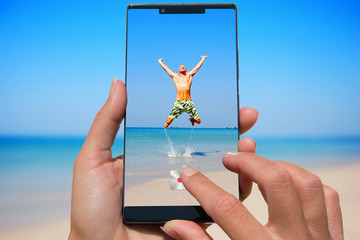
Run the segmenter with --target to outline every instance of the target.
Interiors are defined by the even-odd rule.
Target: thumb
[[[121,123],[124,117],[127,103],[127,98],[125,84],[117,79],[115,76],[111,86],[109,97],[104,105],[101,109],[97,114],[91,127],[85,142],[81,151],[84,151],[89,154],[95,154],[104,151],[110,151]]]
[[[210,235],[199,225],[197,223],[185,220],[174,220],[167,222],[161,229],[168,235],[177,240],[191,240],[195,239],[202,240],[208,240],[212,239]],[[205,228],[208,227],[207,225]]]

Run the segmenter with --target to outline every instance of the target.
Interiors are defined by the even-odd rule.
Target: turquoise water
[[[179,169],[184,165],[190,165],[201,171],[213,171],[225,169],[221,164],[222,155],[228,152],[232,152],[237,151],[237,129],[203,129],[199,128],[191,129],[186,129],[178,128],[165,130],[161,128],[127,128],[126,137],[126,149],[125,167],[127,172],[125,183],[127,187],[161,177],[167,177],[170,170]],[[360,160],[360,137],[315,138],[306,138],[263,138],[255,139],[257,142],[257,154],[265,157],[271,160],[282,160],[294,163],[304,167],[314,167],[318,165],[329,165],[340,164],[356,160]]]
[[[236,151],[238,138],[236,129],[206,129],[196,128],[192,129],[174,128],[167,129],[166,131],[162,128],[126,128],[125,162],[126,175],[125,182],[126,188],[147,180],[162,177],[168,177],[170,170],[175,170],[180,169],[184,165],[192,166],[201,171],[207,171],[226,170],[221,163],[221,157],[224,153]]]
[[[86,137],[7,137],[1,136],[0,144],[0,231],[15,226],[25,225],[46,219],[57,219],[61,217],[68,217],[70,213],[70,199],[73,163]],[[221,155],[229,151],[236,151],[237,147],[236,138],[236,129],[168,129],[167,133],[173,144],[173,150],[171,147],[163,129],[132,129],[126,136],[129,140],[128,151],[134,153],[126,159],[127,169],[134,180],[132,184],[144,182],[158,176],[167,176],[169,169],[185,165],[193,165],[204,170],[217,170],[221,163]],[[272,160],[278,159],[293,162],[302,166],[310,167],[318,165],[327,165],[342,164],[360,160],[360,137],[336,137],[328,138],[255,138],[258,144],[257,153]],[[115,142],[112,155],[117,156],[123,152],[123,139],[119,138]],[[148,175],[144,174],[144,169],[152,174]]]
[[[271,160],[282,160],[292,162],[301,165],[305,165],[310,167],[314,165],[340,164],[355,160],[360,160],[360,137],[337,137],[317,138],[303,137],[301,138],[262,138],[256,139],[258,147],[256,153],[265,157]]]
[[[36,223],[50,220],[54,220],[65,217],[69,217],[70,213],[70,202],[72,178],[72,167],[86,137],[38,137],[0,136],[0,231],[7,229]],[[115,141],[116,148],[115,153],[119,155],[122,151],[122,139]]]

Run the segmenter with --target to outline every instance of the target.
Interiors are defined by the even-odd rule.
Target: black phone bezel
[[[197,222],[206,222],[210,223],[213,222],[212,218],[205,212],[201,206],[128,206],[123,208],[123,216],[124,222],[128,224],[135,223],[147,224],[148,223],[164,223],[170,220],[175,219],[189,220]]]
[[[170,220],[177,219],[189,220],[197,222],[213,223],[213,219],[207,214],[201,206],[142,206],[124,206],[125,188],[123,188],[122,197],[122,204],[123,220],[125,224],[157,224],[164,223]],[[239,110],[239,81],[238,58],[238,43],[237,10],[236,4],[232,3],[174,3],[172,4],[130,4],[127,6],[126,21],[126,38],[125,61],[125,86],[127,83],[127,60],[128,38],[128,11],[132,9],[158,9],[160,14],[201,14],[205,13],[206,9],[235,9],[235,21],[236,43],[236,55],[237,77],[237,107]],[[124,144],[123,148],[124,154],[124,164],[123,171],[125,172],[125,166],[126,156],[125,152],[126,116],[125,112],[124,123]],[[123,182],[125,187],[125,175],[124,173],[123,175]],[[239,200],[240,198],[240,187],[239,189]],[[164,8],[164,12],[160,10]],[[239,121],[239,113],[238,115],[238,123]]]

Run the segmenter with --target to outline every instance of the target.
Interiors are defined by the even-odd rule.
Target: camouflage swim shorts
[[[196,110],[192,101],[193,100],[175,100],[174,105],[174,107],[170,113],[168,117],[168,118],[173,119],[177,118],[179,116],[184,112],[187,112],[190,116],[192,119],[196,120],[200,119],[199,115]]]

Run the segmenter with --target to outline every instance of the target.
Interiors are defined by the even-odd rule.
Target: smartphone
[[[207,176],[220,187],[239,197],[238,177],[223,166],[222,161],[223,154],[236,151],[239,137],[238,114],[239,102],[237,32],[237,9],[235,4],[131,4],[127,6],[126,59],[125,82],[127,90],[128,101],[125,120],[124,135],[124,177],[123,200],[123,217],[125,223],[161,223],[174,219],[183,219],[201,222],[212,222],[211,218],[207,215],[198,202],[185,188],[181,181],[180,172],[183,166],[191,166]]]

